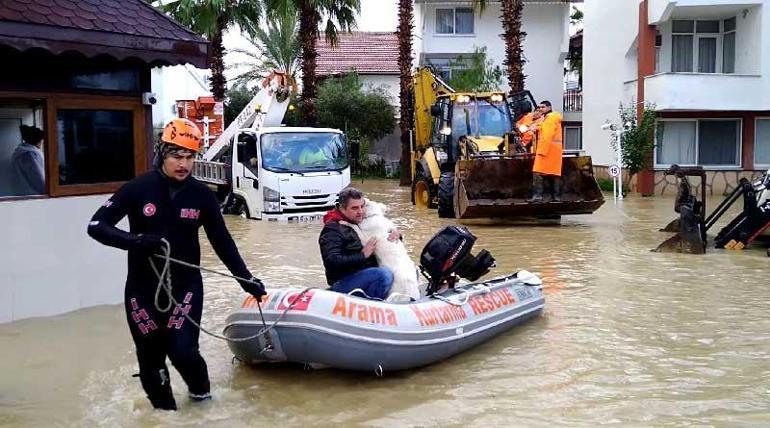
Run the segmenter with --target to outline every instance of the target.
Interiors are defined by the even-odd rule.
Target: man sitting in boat
[[[332,291],[357,294],[367,298],[383,300],[388,296],[393,282],[393,273],[386,268],[379,267],[374,255],[377,240],[373,238],[363,244],[357,234],[348,224],[359,224],[365,217],[365,203],[364,194],[357,189],[350,187],[340,191],[336,208],[326,213],[323,219],[324,226],[319,237],[319,243],[327,281]],[[400,232],[394,228],[387,239],[394,242],[400,238]]]

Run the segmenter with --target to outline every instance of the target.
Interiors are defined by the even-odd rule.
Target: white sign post
[[[622,137],[625,129],[617,130],[613,124],[608,121],[601,127],[602,130],[611,131],[611,135],[616,139],[615,164],[608,167],[608,174],[613,180],[613,192],[615,201],[623,199],[622,178],[622,167],[623,163],[622,148]]]
[[[622,177],[622,167],[623,163],[622,148],[622,140],[623,130],[616,130],[615,133],[617,141],[616,161],[616,165],[612,165],[616,168],[616,174],[612,175],[613,179],[614,195],[616,200],[623,200]]]

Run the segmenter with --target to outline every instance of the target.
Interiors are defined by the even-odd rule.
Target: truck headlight
[[[264,206],[265,212],[281,212],[280,199],[280,192],[267,187],[263,187]]]

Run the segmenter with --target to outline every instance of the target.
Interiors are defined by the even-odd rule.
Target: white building
[[[416,65],[432,64],[447,78],[451,76],[450,62],[460,56],[475,52],[475,48],[486,48],[487,59],[504,70],[505,48],[502,38],[501,5],[500,1],[490,1],[482,13],[472,7],[472,1],[424,0],[415,0],[415,39],[413,44]],[[524,0],[522,31],[526,32],[523,47],[526,63],[523,70],[526,76],[525,87],[530,90],[537,101],[550,100],[556,110],[563,110],[564,70],[564,61],[568,53],[570,40],[569,27],[570,2],[562,0],[546,0],[530,1]],[[565,125],[579,126],[582,118],[579,111],[565,111],[564,115]],[[507,80],[504,75],[502,84],[507,88]]]
[[[211,95],[209,82],[210,70],[197,68],[189,64],[153,68],[151,72],[152,92],[156,94],[157,103],[152,106],[153,126],[157,128],[161,127],[177,116],[176,100],[197,100],[198,97]]]
[[[613,161],[609,146],[609,135],[599,128],[607,120],[618,122],[618,103],[653,103],[657,111],[656,144],[653,157],[654,169],[639,175],[637,184],[640,192],[647,194],[675,191],[673,181],[664,179],[662,170],[673,164],[703,166],[708,172],[707,184],[713,194],[721,193],[735,185],[740,177],[754,175],[770,166],[770,54],[770,0],[641,0],[615,1],[586,0],[584,29],[584,147],[593,155],[595,164],[607,165]]]
[[[332,47],[323,37],[318,43],[317,75],[321,78],[335,77],[353,71],[357,73],[365,90],[378,89],[383,90],[394,107],[398,119],[400,104],[400,83],[398,61],[398,40],[395,32],[352,32],[339,34],[337,44]],[[397,122],[395,130],[377,142],[370,153],[381,158],[387,163],[392,164],[400,159],[400,129]]]

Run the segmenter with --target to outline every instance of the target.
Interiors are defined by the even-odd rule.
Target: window
[[[436,56],[437,54],[427,54],[424,63],[433,67],[435,71],[443,80],[448,81],[451,79],[458,70],[463,70],[468,69],[472,54],[439,54],[444,56]]]
[[[735,17],[723,21],[717,20],[672,20],[672,57],[671,72],[735,73],[736,25]]]
[[[440,8],[436,10],[436,34],[474,34],[474,14],[472,8]]]
[[[565,126],[564,129],[564,133],[563,137],[564,143],[564,150],[571,150],[575,151],[582,150],[582,127]]]
[[[725,119],[701,120],[659,120],[657,125],[656,140],[656,165],[663,166],[675,164],[684,165],[698,165],[724,167],[739,166],[741,120]]]
[[[723,44],[723,58],[722,73],[735,73],[735,61],[736,39],[736,18],[734,17],[724,21],[723,24],[724,29]]]
[[[43,107],[36,105],[32,99],[26,102],[0,100],[0,198],[5,197],[46,195],[45,168],[45,135],[43,123]]]
[[[57,114],[59,185],[90,184],[126,181],[134,177],[134,150],[133,119],[131,111],[113,110],[58,109]]]
[[[770,166],[770,118],[756,119],[755,142],[754,162],[755,166],[760,165],[764,167]]]
[[[660,71],[660,55],[662,44],[662,36],[659,31],[656,33],[655,46],[655,73],[661,72]]]
[[[245,168],[249,170],[257,177],[259,170],[258,165],[257,142],[256,137],[249,133],[242,133],[238,135],[237,154],[238,160]]]

